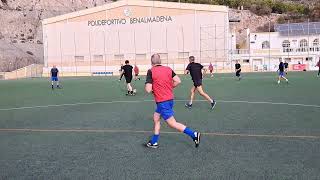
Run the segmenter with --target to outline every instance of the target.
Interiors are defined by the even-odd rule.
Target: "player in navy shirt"
[[[238,60],[235,65],[236,77],[238,77],[239,80],[241,80],[241,73],[240,75],[241,71],[241,66]]]
[[[54,82],[56,82],[57,89],[58,88],[60,88],[59,84],[59,80],[58,75],[59,71],[54,64],[53,67],[50,72],[51,78],[51,86],[53,90],[54,88]]]
[[[195,63],[195,57],[190,55],[189,60],[190,63],[189,63],[186,69],[186,74],[190,73],[191,76],[193,81],[194,85],[191,89],[190,100],[190,102],[185,104],[186,107],[188,108],[192,108],[192,103],[196,92],[198,91],[201,96],[202,96],[209,101],[211,105],[211,109],[214,109],[216,103],[209,95],[205,93],[202,87],[202,70],[206,71],[205,70],[204,67],[200,64],[199,63]]]
[[[283,62],[282,61],[281,59],[279,65],[279,66],[278,70],[277,70],[279,74],[278,79],[278,84],[280,84],[280,82],[281,78],[286,80],[287,84],[288,82],[288,80],[285,76],[285,71],[284,73],[285,69],[285,66]]]

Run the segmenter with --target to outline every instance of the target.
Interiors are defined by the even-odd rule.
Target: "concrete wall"
[[[122,1],[102,7],[99,7],[94,10],[86,10],[89,12],[84,12],[63,17],[57,17],[55,21],[49,19],[43,23],[44,43],[45,73],[55,64],[61,71],[61,75],[75,73],[73,74],[111,71],[117,73],[120,65],[126,59],[130,60],[132,64],[137,64],[144,73],[150,66],[150,56],[154,53],[160,53],[164,63],[172,67],[178,71],[184,69],[187,63],[188,56],[192,55],[196,56],[197,60],[202,62],[217,61],[228,61],[228,42],[229,38],[228,13],[228,8],[221,6],[195,5],[174,3],[160,2],[140,1]],[[145,17],[158,18],[159,22],[139,23],[137,18],[143,18]]]

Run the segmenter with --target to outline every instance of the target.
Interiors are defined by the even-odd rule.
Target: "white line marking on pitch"
[[[63,132],[70,133],[74,132],[79,133],[148,133],[152,134],[153,132],[152,131],[138,130],[122,130],[102,129],[32,129],[28,128],[14,129],[1,129],[0,127],[0,132]],[[215,132],[217,133],[211,132],[203,132],[202,134],[210,136],[220,136],[241,137],[250,137],[271,138],[291,138],[312,139],[320,139],[320,136],[309,135],[289,135],[269,134],[250,134],[230,133],[223,133]],[[165,134],[182,134],[179,132],[175,132],[163,131],[160,133]]]
[[[31,106],[20,107],[8,108],[0,109],[0,111],[5,111],[18,110],[29,109],[44,108],[55,107],[72,106],[87,105],[100,104],[104,104],[123,103],[134,103],[149,102],[153,102],[153,100],[138,100],[136,101],[107,101],[82,103],[75,103],[61,104],[51,105]],[[238,103],[257,104],[264,104],[279,105],[296,106],[309,107],[320,108],[320,105],[316,105],[300,104],[296,104],[271,102],[261,102],[241,101],[233,101],[217,100],[218,103]],[[187,100],[174,100],[177,102],[187,102]],[[204,102],[207,100],[194,100],[200,102]]]

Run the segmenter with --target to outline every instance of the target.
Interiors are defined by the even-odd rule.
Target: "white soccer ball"
[[[133,93],[136,93],[138,91],[135,89],[133,89]]]

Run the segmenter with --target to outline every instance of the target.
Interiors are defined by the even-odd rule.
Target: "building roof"
[[[307,35],[315,35],[320,34],[320,22],[308,22],[304,23],[295,23],[283,24],[279,24],[275,25],[275,31],[280,33],[280,35],[284,36],[288,36]]]
[[[88,9],[78,11],[58,16],[50,18],[45,19],[41,22],[45,25],[69,19],[94,13],[106,10],[124,6],[130,6],[151,7],[164,8],[173,9],[191,10],[204,11],[208,11],[223,12],[227,13],[228,11],[228,7],[224,6],[214,5],[194,4],[190,3],[184,3],[168,2],[156,1],[146,0],[148,1],[140,0],[123,0],[111,3],[110,3],[100,6]]]

